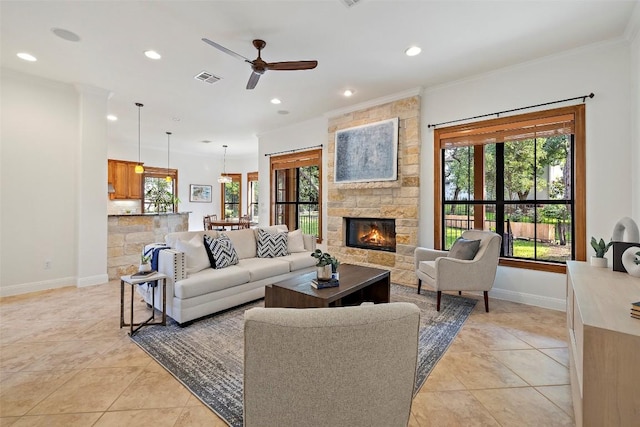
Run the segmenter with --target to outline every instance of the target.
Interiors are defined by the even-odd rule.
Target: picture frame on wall
[[[190,197],[188,201],[193,202],[212,203],[212,185],[208,185],[190,184]]]
[[[398,147],[398,117],[337,131],[335,136],[334,183],[346,183],[380,181],[397,181]]]

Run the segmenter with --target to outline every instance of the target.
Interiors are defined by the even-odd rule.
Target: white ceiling
[[[166,147],[166,131],[172,131],[172,149],[188,152],[219,154],[227,143],[229,157],[257,152],[257,134],[319,116],[327,112],[420,86],[433,86],[600,41],[624,37],[637,1],[600,0],[511,1],[400,1],[364,0],[349,9],[341,0],[230,1],[0,1],[1,26],[1,66],[63,82],[87,84],[112,91],[108,111],[120,118],[109,126],[109,137],[115,141],[137,145],[137,102],[142,102],[142,147]],[[245,90],[251,66],[200,41],[204,36],[252,60],[258,55],[250,41],[259,37],[268,43],[262,54],[267,62],[318,59],[318,68],[307,71],[267,71],[254,90]],[[78,34],[82,41],[74,43],[53,35],[51,28],[62,28]],[[192,78],[203,69],[223,78],[212,86]],[[418,57],[405,57],[404,50],[415,43],[423,50]],[[39,59],[32,64],[16,57],[16,53],[27,51]],[[150,48],[161,53],[162,59],[154,62],[142,54]],[[349,100],[340,95],[346,87],[356,91]],[[274,106],[268,101],[277,96],[283,102]]]

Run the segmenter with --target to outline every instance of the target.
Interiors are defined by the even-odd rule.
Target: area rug
[[[171,318],[166,326],[150,326],[142,329],[131,339],[174,376],[207,406],[233,427],[242,427],[243,395],[242,385],[243,377],[243,314],[248,308],[264,306],[264,301],[260,300],[203,319],[181,329]],[[436,312],[435,293],[424,290],[419,296],[414,288],[392,285],[391,300],[415,303],[421,310],[418,363],[414,393],[418,392],[435,365],[445,352],[474,308],[477,300],[446,294],[442,294],[441,311]]]

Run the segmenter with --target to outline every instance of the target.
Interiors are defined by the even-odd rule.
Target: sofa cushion
[[[435,261],[421,261],[418,267],[420,271],[432,278],[435,279],[436,274],[435,269]]]
[[[302,252],[292,253],[288,255],[283,257],[279,257],[278,260],[285,261],[289,262],[290,267],[290,271],[295,271],[315,266],[317,260],[311,256],[311,252],[306,251]]]
[[[218,235],[217,231],[208,231],[194,231],[178,232],[168,233],[165,237],[165,242],[169,247],[174,248],[176,244],[177,240],[190,241],[194,236],[198,236],[198,240],[202,241],[203,237],[205,234],[217,239]]]
[[[204,269],[210,267],[210,262],[202,240],[197,234],[190,241],[177,240],[175,244],[175,250],[185,253],[186,271],[189,274],[195,273]]]
[[[259,228],[258,232],[257,249],[257,256],[260,258],[274,258],[288,255],[288,237],[287,239],[288,232],[284,231],[285,232],[272,233]]]
[[[217,269],[221,269],[233,265],[238,264],[238,256],[231,240],[224,233],[220,233],[220,235],[216,240],[207,235],[204,236],[204,242],[210,262],[212,268]]]
[[[471,240],[459,237],[453,244],[447,256],[453,258],[464,260],[472,260],[477,253],[480,245],[480,240]]]
[[[304,241],[303,234],[301,229],[297,229],[288,233],[287,240],[287,249],[289,253],[305,252],[306,250],[304,245]]]
[[[248,271],[250,275],[250,281],[256,281],[267,278],[290,272],[289,262],[283,261],[279,258],[275,259],[271,258],[253,258],[247,259],[240,260],[238,267],[242,268]]]
[[[256,257],[256,240],[255,235],[252,229],[242,229],[238,230],[227,231],[219,234],[226,234],[232,242],[237,253],[239,259],[253,258]]]
[[[206,294],[244,284],[250,282],[250,275],[248,270],[240,268],[236,265],[221,269],[215,269],[207,268],[175,283],[174,291],[177,298],[184,299],[195,297]]]

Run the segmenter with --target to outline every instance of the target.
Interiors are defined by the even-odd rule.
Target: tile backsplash
[[[131,214],[141,213],[141,200],[108,200],[108,215],[112,215]]]

